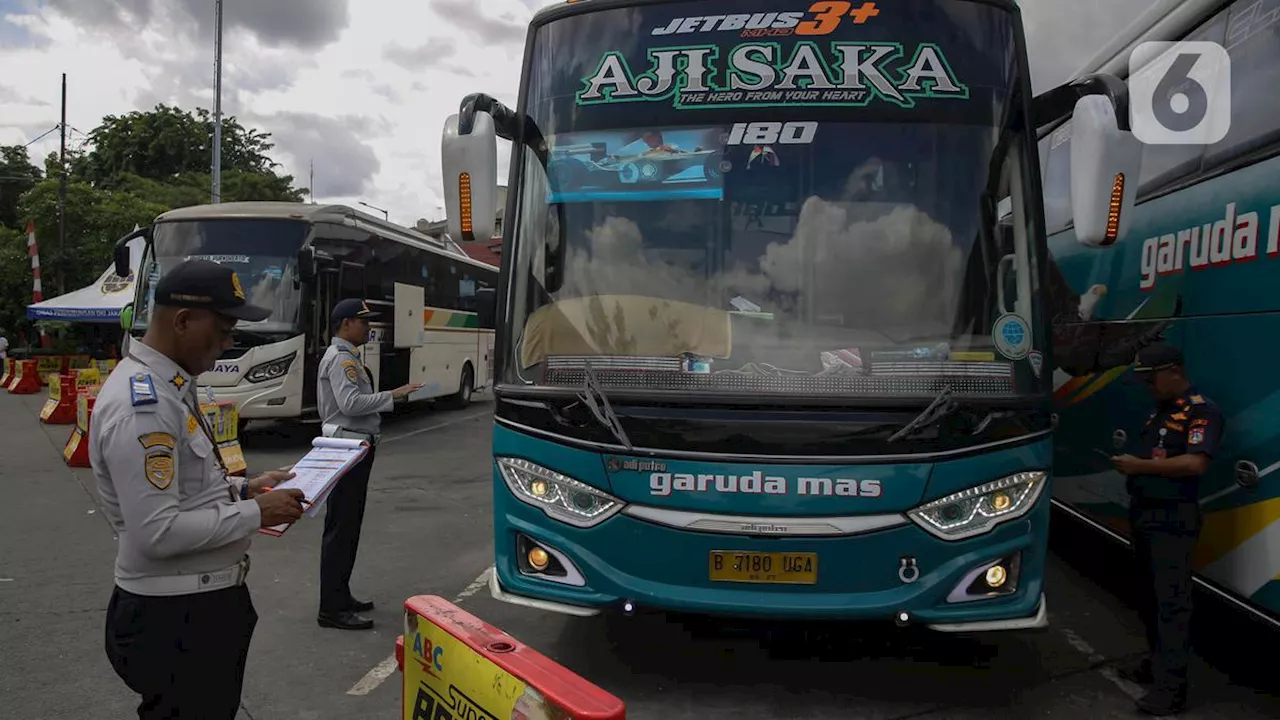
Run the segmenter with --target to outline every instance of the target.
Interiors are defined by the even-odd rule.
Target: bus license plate
[[[711,581],[730,582],[784,584],[817,584],[817,553],[768,553],[737,551],[712,550],[709,559],[709,576]]]

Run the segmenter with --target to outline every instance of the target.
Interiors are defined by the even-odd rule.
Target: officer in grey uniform
[[[245,581],[249,568],[248,547],[259,528],[296,521],[302,515],[302,492],[292,489],[266,492],[293,474],[276,470],[246,481],[228,476],[195,395],[195,377],[211,368],[230,344],[237,319],[262,320],[270,311],[247,304],[238,278],[229,267],[193,259],[178,265],[156,284],[153,311],[145,337],[131,343],[130,352],[111,373],[96,400],[89,436],[91,464],[104,511],[119,539],[114,588],[106,614],[105,649],[114,670],[142,700],[137,711],[140,719],[199,718],[232,720],[238,711],[248,649],[257,618]]]
[[[369,478],[380,437],[380,413],[392,410],[395,400],[404,398],[423,386],[416,384],[407,384],[392,391],[374,392],[372,378],[356,349],[367,341],[370,330],[369,320],[377,315],[360,299],[345,299],[336,304],[331,313],[332,340],[320,362],[317,375],[317,398],[324,436],[357,439],[369,442],[371,448],[360,463],[343,475],[328,497],[321,552],[320,599],[317,621],[321,627],[345,629],[370,629],[374,621],[358,614],[373,609],[373,602],[357,600],[352,596],[349,585],[357,553],[366,501]]]

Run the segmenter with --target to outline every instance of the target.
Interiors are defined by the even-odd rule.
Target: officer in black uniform
[[[1199,480],[1218,451],[1225,427],[1225,419],[1216,405],[1197,391],[1184,372],[1181,353],[1167,344],[1153,344],[1139,351],[1133,371],[1143,378],[1158,404],[1145,422],[1136,453],[1113,457],[1115,469],[1128,476],[1127,487],[1131,499],[1129,516],[1143,597],[1140,610],[1145,624],[1150,652],[1135,666],[1121,669],[1120,674],[1133,682],[1151,686],[1151,690],[1138,700],[1138,708],[1150,715],[1171,715],[1185,706],[1190,645],[1189,625],[1192,609],[1192,559],[1200,531]]]

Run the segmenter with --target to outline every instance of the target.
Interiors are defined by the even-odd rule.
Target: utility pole
[[[220,204],[221,156],[221,98],[222,52],[223,0],[215,0],[215,11],[216,15],[215,30],[215,81],[212,177],[211,204]]]
[[[59,294],[65,293],[65,274],[64,267],[66,263],[66,225],[65,221],[67,192],[66,139],[67,118],[67,75],[63,72],[61,88],[60,158],[59,199],[59,248],[57,281]]]
[[[313,204],[315,203],[314,196],[314,159],[310,160],[308,193],[310,202]]]

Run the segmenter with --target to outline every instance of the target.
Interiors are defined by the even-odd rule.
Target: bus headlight
[[[254,366],[246,373],[245,380],[251,383],[257,383],[276,379],[287,374],[297,354],[296,351],[287,356]]]
[[[497,461],[501,474],[508,487],[516,498],[539,509],[554,519],[579,527],[592,527],[604,521],[621,510],[624,504],[621,500],[562,474],[522,459],[505,457],[498,457]]]
[[[1034,506],[1046,483],[1047,474],[1042,471],[1024,471],[926,503],[908,512],[908,516],[923,529],[944,540],[958,540],[982,534],[1002,523],[1022,516]]]

